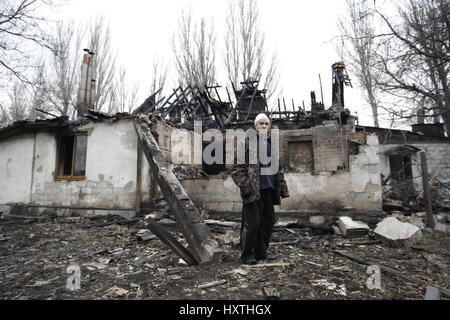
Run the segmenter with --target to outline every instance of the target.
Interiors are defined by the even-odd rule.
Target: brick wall
[[[314,127],[309,129],[293,130],[280,131],[280,153],[282,166],[288,171],[294,169],[293,171],[304,171],[304,166],[300,164],[297,168],[291,168],[290,164],[292,154],[297,151],[301,152],[300,147],[295,145],[295,142],[312,143],[313,167],[313,172],[334,171],[344,168],[348,168],[348,150],[347,135],[351,130],[351,125],[343,125],[341,135],[341,129],[336,121],[324,121],[324,125]]]

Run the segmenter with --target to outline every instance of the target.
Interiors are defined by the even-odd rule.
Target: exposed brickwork
[[[324,125],[315,127],[308,129],[283,131],[280,135],[281,142],[280,147],[281,162],[286,170],[290,170],[290,160],[289,144],[298,141],[312,141],[312,151],[314,162],[313,167],[313,171],[317,172],[328,171],[335,171],[348,166],[348,152],[347,135],[350,130],[350,126],[343,126],[341,136],[341,129],[336,121],[325,121]],[[301,164],[298,169],[302,170]]]

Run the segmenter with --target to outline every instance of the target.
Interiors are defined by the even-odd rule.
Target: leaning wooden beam
[[[139,138],[142,143],[142,148],[149,164],[153,177],[158,184],[165,199],[176,216],[178,224],[190,248],[190,252],[198,263],[204,263],[211,262],[218,251],[218,245],[209,229],[203,220],[198,210],[188,196],[183,187],[171,169],[171,163],[164,158],[160,150],[158,145],[151,132],[151,122],[147,116],[143,115],[135,120],[135,126]]]
[[[180,257],[187,263],[192,266],[196,265],[198,264],[196,260],[188,250],[169,233],[152,220],[150,220],[148,226],[151,231],[164,243],[168,246]]]

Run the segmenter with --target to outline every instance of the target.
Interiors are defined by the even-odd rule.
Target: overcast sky
[[[283,95],[289,103],[293,97],[296,105],[301,105],[303,99],[308,109],[310,104],[310,91],[315,90],[320,100],[319,72],[322,77],[325,107],[331,106],[331,65],[341,59],[334,46],[334,38],[339,34],[336,27],[338,15],[342,14],[345,9],[345,0],[276,0],[258,0],[260,11],[262,26],[266,34],[267,50],[276,52],[280,71],[280,82]],[[125,65],[131,81],[139,81],[140,85],[139,104],[150,94],[149,90],[152,65],[154,56],[164,57],[168,63],[172,62],[171,36],[176,29],[179,16],[183,7],[191,7],[195,17],[213,18],[217,35],[218,53],[222,50],[227,4],[227,0],[128,0],[124,1],[110,0],[71,0],[68,4],[59,9],[58,16],[85,22],[101,14],[110,25],[112,30],[113,43],[119,51],[119,63]],[[345,87],[346,107],[360,116],[360,124],[373,125],[369,108],[364,102],[359,88]],[[224,70],[222,55],[217,54],[217,70]],[[223,86],[227,85],[224,74],[218,71],[218,83]],[[175,78],[173,75],[167,83],[167,87],[176,87]]]

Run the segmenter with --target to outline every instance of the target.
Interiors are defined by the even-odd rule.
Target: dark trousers
[[[241,255],[241,259],[242,261],[253,258],[259,260],[265,259],[267,255],[267,251],[273,231],[273,228],[276,220],[273,203],[274,189],[266,189],[264,190],[260,190],[261,198],[260,200],[247,204],[243,205],[241,225],[241,232],[240,241],[242,254]]]

